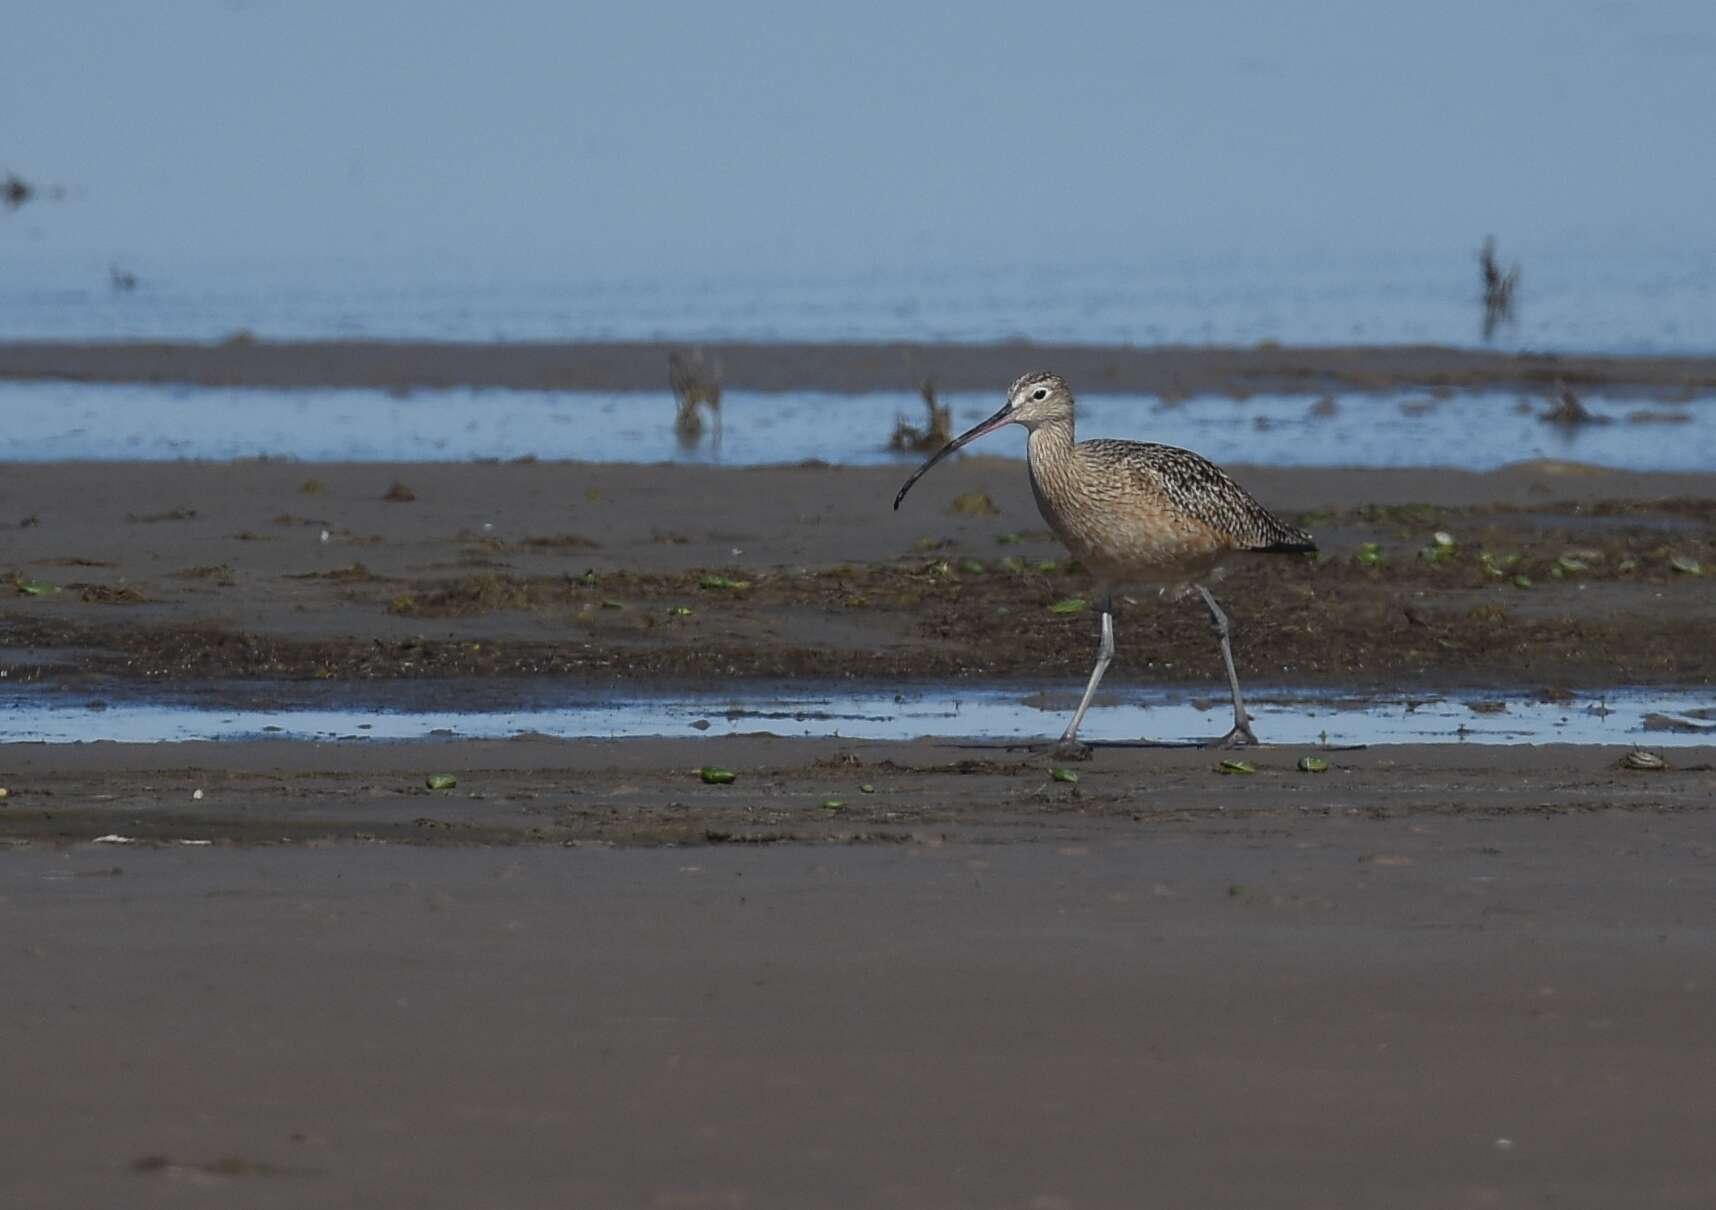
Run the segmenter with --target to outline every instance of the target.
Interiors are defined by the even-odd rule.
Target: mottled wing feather
[[[1315,542],[1310,534],[1281,522],[1217,465],[1191,451],[1166,445],[1115,440],[1094,440],[1080,443],[1102,459],[1126,467],[1129,472],[1146,480],[1146,486],[1160,492],[1176,510],[1201,520],[1232,539],[1235,549],[1261,551],[1315,551]]]

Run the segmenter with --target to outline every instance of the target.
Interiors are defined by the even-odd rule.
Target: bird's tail
[[[1306,531],[1295,528],[1276,521],[1276,529],[1266,542],[1251,549],[1260,553],[1316,553],[1318,548],[1312,535]]]

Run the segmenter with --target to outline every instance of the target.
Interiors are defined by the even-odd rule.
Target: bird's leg
[[[1086,759],[1090,755],[1088,746],[1077,742],[1077,733],[1102,678],[1113,657],[1114,647],[1111,598],[1105,593],[1101,622],[1101,637],[1098,657],[1081,700],[1071,720],[1054,750],[1054,755],[1063,759]]]
[[[1204,586],[1198,584],[1197,589],[1210,612],[1213,625],[1218,638],[1231,690],[1234,713],[1234,727],[1225,735],[1212,746],[1233,747],[1259,743],[1251,728],[1249,718],[1243,704],[1240,687],[1231,651],[1229,621],[1213,596]]]

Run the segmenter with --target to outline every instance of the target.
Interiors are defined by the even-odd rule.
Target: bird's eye
[[[1032,399],[1036,401],[1041,401],[1046,399],[1048,393],[1046,388],[1039,387],[1032,394]]]

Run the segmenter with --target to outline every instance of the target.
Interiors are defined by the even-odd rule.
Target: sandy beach
[[[1494,797],[1466,816],[1413,807],[1240,815],[1142,791],[1143,822],[1060,811],[1031,838],[607,850],[344,843],[265,848],[29,847],[0,861],[14,975],[0,1011],[10,1045],[0,1190],[11,1207],[360,1205],[1246,1207],[1708,1206],[1716,1191],[1710,1148],[1711,856],[1708,773],[1661,777],[1631,811],[1611,796],[1563,798],[1566,770],[1535,764],[1536,795]],[[557,795],[590,782],[561,770]]]
[[[1088,392],[1143,392],[1168,396],[1369,390],[1399,387],[1548,390],[1558,383],[1594,393],[1675,399],[1716,387],[1716,358],[1697,356],[1618,356],[1506,353],[1435,346],[1284,347],[1270,341],[1247,347],[1126,346],[1031,343],[956,344],[862,343],[723,343],[703,349],[729,389],[844,392],[916,389],[927,378],[946,391],[998,391],[1026,368],[1052,367]],[[465,386],[542,390],[622,391],[663,389],[667,354],[687,345],[661,342],[485,343],[382,341],[266,341],[242,333],[220,343],[0,342],[0,380],[155,381],[211,386],[415,388]]]
[[[0,1210],[1709,1210],[1716,1194],[1716,160],[1708,154],[1716,8],[1693,4],[1216,6],[561,5],[73,4],[10,5],[0,215]],[[1268,542],[1187,585],[1097,584],[1042,519],[1037,492],[1089,561]],[[910,480],[927,457],[991,417],[1019,420]],[[1278,530],[1195,458],[1065,437],[1195,451],[1277,516]]]
[[[0,751],[0,898],[15,923],[0,1191],[7,1206],[167,1205],[1012,1206],[1706,1206],[1712,1199],[1709,1015],[1716,744],[1674,748],[1661,772],[1623,768],[1626,746],[1397,744],[1326,753],[1327,773],[1298,772],[1299,746],[1263,747],[1238,776],[1201,748],[1099,747],[1068,783],[1031,743],[789,738],[758,734],[622,740],[6,744]],[[899,468],[649,466],[582,463],[25,462],[0,466],[0,683],[107,706],[178,693],[212,709],[253,703],[294,684],[363,702],[378,685],[420,710],[540,689],[741,691],[748,683],[1079,686],[1094,654],[1096,615],[1064,605],[1087,588],[1038,519],[1020,461],[977,455],[942,468],[893,513]],[[1641,474],[1542,461],[1493,471],[1231,468],[1265,503],[1316,532],[1320,556],[1256,561],[1219,583],[1246,681],[1365,693],[1490,686],[1504,699],[1629,686],[1704,687],[1716,676],[1716,474]],[[655,389],[656,351],[578,357],[443,348],[425,359],[374,347],[323,359],[241,346],[242,382],[524,380]],[[1412,352],[1255,352],[1181,358],[1106,351],[1126,388],[1246,391],[1261,382],[1429,374]],[[1111,686],[1164,685],[1223,695],[1207,622],[1190,604],[1124,599]],[[135,376],[221,382],[235,351],[0,347],[0,375]],[[1558,365],[1591,389],[1664,395],[1707,384],[1697,364]],[[864,349],[790,382],[843,390],[913,383],[923,364]],[[992,387],[1018,350],[965,349],[936,362],[946,384]],[[1539,364],[1440,353],[1439,373],[1542,382]],[[804,351],[730,352],[729,373],[758,387]],[[733,785],[704,785],[704,764],[735,770]]]
[[[1053,611],[1089,588],[1041,524],[1019,461],[974,456],[937,472],[898,514],[889,508],[900,470],[814,466],[746,469],[578,464],[299,464],[282,462],[21,464],[0,468],[1,574],[13,582],[3,606],[0,665],[12,681],[81,679],[121,693],[188,679],[511,677],[722,685],[735,678],[866,678],[914,682],[1008,676],[1082,680],[1095,650],[1095,615]],[[1255,560],[1217,585],[1237,628],[1236,657],[1247,679],[1338,688],[1507,684],[1534,689],[1707,682],[1716,668],[1716,578],[1683,569],[1716,567],[1712,475],[1618,473],[1552,462],[1491,472],[1233,469],[1262,500],[1316,532],[1321,556]],[[1121,601],[1115,683],[1220,684],[1220,662],[1199,609],[1142,595]],[[1425,556],[1440,531],[1457,542],[1446,558]]]

